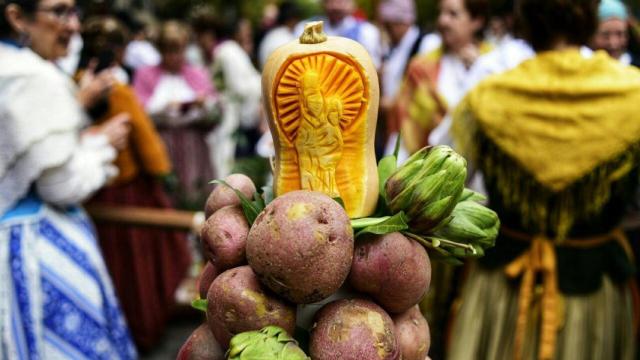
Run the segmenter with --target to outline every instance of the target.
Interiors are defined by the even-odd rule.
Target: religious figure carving
[[[378,93],[376,72],[363,46],[348,39],[322,36],[309,36],[310,40],[289,43],[274,52],[267,63],[263,75],[263,91],[267,113],[276,151],[274,166],[274,191],[277,196],[293,190],[303,189],[323,192],[332,197],[342,197],[348,214],[353,217],[367,216],[374,211],[378,195],[378,186],[375,156],[373,146],[377,116]],[[319,30],[310,35],[321,33],[321,26],[313,24],[308,28]]]
[[[320,89],[320,81],[318,73],[314,70],[309,70],[302,77],[299,84],[300,106],[301,119],[296,138],[294,143],[298,157],[301,187],[305,189],[324,192],[331,196],[336,197],[340,196],[336,180],[335,172],[342,154],[343,141],[339,122],[342,115],[342,102],[336,95],[327,100]]]

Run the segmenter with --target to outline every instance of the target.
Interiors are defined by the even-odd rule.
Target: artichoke
[[[458,202],[463,191],[466,178],[466,162],[464,158],[447,146],[436,146],[422,149],[408,159],[388,180],[385,187],[385,193],[389,208],[394,214],[402,211],[406,214],[411,230],[420,233],[426,233],[445,225],[450,219],[450,214]]]
[[[296,341],[282,328],[275,326],[268,326],[258,331],[254,331],[244,332],[236,335],[231,339],[229,348],[226,359],[233,360],[306,360],[310,358],[299,348]]]
[[[463,243],[472,245],[480,257],[483,254],[483,250],[493,246],[500,227],[500,222],[496,213],[492,210],[474,201],[480,199],[473,194],[469,199],[458,203],[453,210],[451,214],[452,219],[445,225],[437,230],[434,235],[440,238],[447,239],[459,243]]]

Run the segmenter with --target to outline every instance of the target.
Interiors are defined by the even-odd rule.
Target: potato
[[[281,296],[295,303],[304,304],[316,302],[329,296],[338,290],[347,277],[353,256],[354,239],[350,221],[344,209],[335,201],[326,195],[318,192],[304,191],[293,191],[277,198],[268,205],[258,217],[250,230],[247,242],[247,259],[249,264],[259,277],[262,283]]]
[[[426,320],[423,316],[417,304],[404,313],[394,316],[393,320],[395,328],[395,333],[403,360],[424,360],[427,356],[430,346],[430,333],[428,324]]]
[[[246,245],[249,228],[248,223],[239,205],[234,206],[227,206],[220,209],[207,219],[201,230],[201,239],[203,246],[204,255],[216,268],[220,272],[246,263]]]
[[[397,232],[379,236],[369,236],[358,240],[354,253],[354,258],[349,277],[349,281],[353,288],[370,295],[386,310],[391,313],[402,313],[418,303],[429,288],[431,276],[431,267],[429,258],[423,246]]]
[[[205,205],[205,217],[208,218],[218,210],[225,206],[238,205],[240,204],[240,200],[234,191],[225,185],[218,184],[210,194]],[[243,174],[232,174],[223,179],[227,184],[243,193],[247,198],[251,199],[256,191],[256,187],[250,178]]]
[[[290,334],[294,334],[296,319],[295,315],[296,311],[294,306],[285,302],[266,292],[261,286],[250,266],[241,266],[224,272],[214,280],[207,294],[207,322],[216,339],[226,349],[231,339],[235,334],[247,331],[258,330],[268,325],[274,325],[283,328]]]
[[[371,360],[375,359],[386,360],[400,359],[400,353],[394,331],[394,326],[390,317],[381,307],[370,301],[359,299],[343,299],[331,303],[322,308],[316,315],[314,326],[311,331],[310,344],[310,357],[315,360],[333,360],[337,359],[346,360]]]
[[[197,287],[199,291],[200,297],[201,299],[205,299],[207,295],[208,289],[219,273],[215,267],[211,262],[207,261],[207,262],[199,276],[197,282]]]
[[[180,349],[176,359],[179,360],[225,360],[225,352],[215,339],[207,324],[203,324],[194,331]]]

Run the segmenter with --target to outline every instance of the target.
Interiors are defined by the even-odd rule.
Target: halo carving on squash
[[[299,91],[298,86],[300,79],[306,71],[312,69],[319,72],[321,81],[321,90],[325,98],[337,96],[343,100],[344,113],[340,123],[344,136],[350,135],[358,125],[358,119],[362,119],[366,110],[368,87],[363,70],[359,64],[341,54],[327,52],[308,55],[293,56],[281,69],[280,73],[276,77],[274,89],[274,107],[278,126],[291,145],[295,138],[300,121]]]

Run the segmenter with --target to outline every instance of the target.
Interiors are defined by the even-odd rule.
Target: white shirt
[[[74,33],[71,38],[70,42],[68,46],[68,52],[66,56],[57,60],[56,59],[56,63],[61,70],[68,75],[73,76],[77,69],[79,62],[80,58],[80,54],[83,47],[83,39],[79,33]]]
[[[284,26],[279,26],[269,31],[265,36],[261,42],[258,51],[258,56],[260,67],[263,68],[269,56],[274,50],[283,45],[291,41],[296,39],[295,33],[290,29],[286,26],[282,25]]]
[[[424,35],[421,41],[420,47],[417,53],[427,53],[433,51],[437,49],[442,46],[442,41],[441,36],[437,33],[429,33]]]
[[[149,41],[145,40],[134,40],[129,43],[125,49],[124,64],[134,69],[144,66],[154,66],[159,64],[161,60],[161,55]]]
[[[188,84],[183,76],[167,73],[163,73],[156,86],[153,93],[148,102],[146,107],[148,112],[151,114],[155,114],[162,113],[170,103],[186,103],[194,101],[196,98],[196,93]]]
[[[630,54],[625,52],[626,53],[622,54],[618,60],[623,64],[629,66],[627,65],[631,65],[632,59],[631,55]]]
[[[440,61],[440,69],[437,82],[437,89],[440,95],[443,96],[446,101],[448,109],[454,108],[463,96],[465,92],[465,81],[470,72],[470,71],[459,57],[449,54],[444,54]]]
[[[383,96],[390,98],[394,97],[404,77],[404,73],[409,60],[410,51],[418,38],[420,34],[418,27],[414,25],[408,29],[396,47],[391,49],[387,58],[384,62],[382,73]]]
[[[469,91],[482,80],[488,76],[494,74],[498,74],[513,68],[520,64],[521,62],[534,56],[535,52],[532,48],[526,41],[514,38],[510,36],[500,42],[500,46],[488,53],[479,57],[472,67],[465,82],[465,93]]]
[[[380,68],[382,56],[382,48],[380,32],[377,27],[366,21],[360,21],[352,16],[347,16],[340,22],[336,24],[331,24],[326,17],[315,18],[303,21],[295,27],[294,32],[299,37],[303,32],[305,24],[310,21],[323,21],[324,25],[324,32],[330,36],[341,36],[351,38],[363,45],[371,57],[375,67]]]

